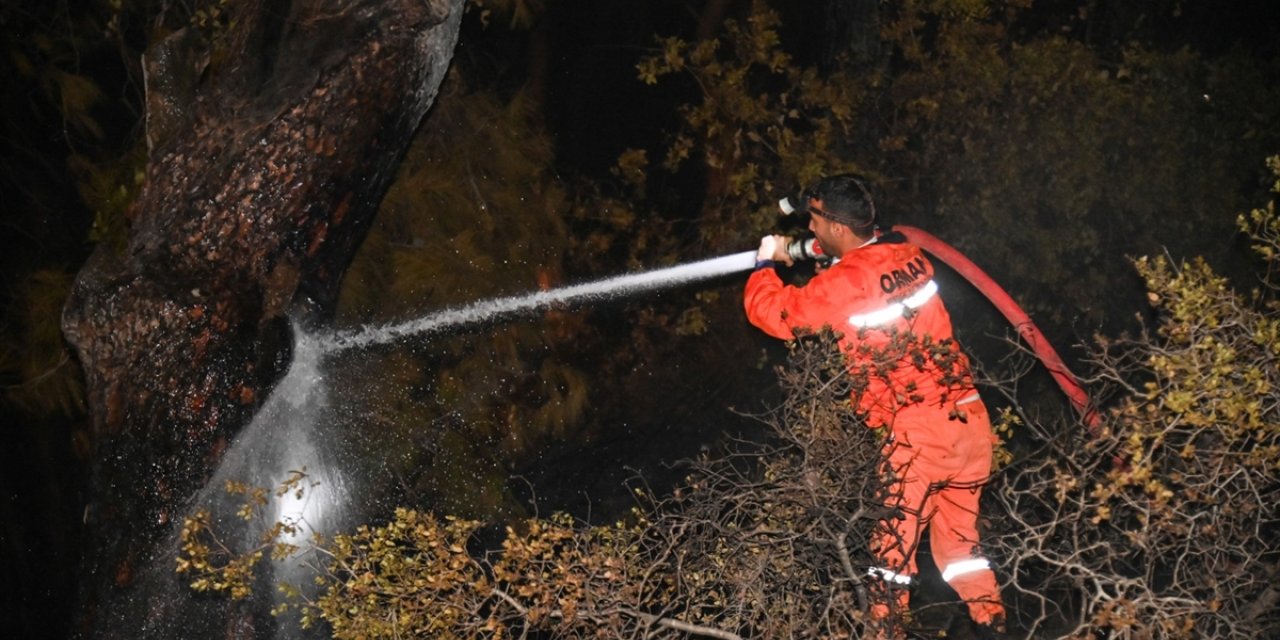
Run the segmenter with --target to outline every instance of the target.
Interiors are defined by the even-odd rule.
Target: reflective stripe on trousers
[[[895,572],[881,567],[869,567],[867,570],[867,575],[878,578],[891,584],[902,586],[910,586],[912,583],[912,576]]]
[[[979,571],[990,569],[990,561],[983,558],[973,558],[950,563],[941,573],[943,580],[948,582],[963,575]],[[867,575],[878,578],[892,584],[906,586],[912,584],[913,579],[911,575],[903,574],[881,567],[868,567]]]
[[[963,575],[979,571],[990,569],[990,563],[987,559],[975,558],[950,563],[942,572],[942,576],[943,580],[949,582],[953,579]]]

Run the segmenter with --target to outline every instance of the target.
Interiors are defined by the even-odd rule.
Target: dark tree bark
[[[276,0],[265,2],[231,1],[228,26],[211,34],[176,33],[146,55],[149,158],[145,185],[133,211],[129,244],[123,255],[101,247],[81,271],[64,313],[63,328],[84,369],[98,447],[86,520],[80,635],[138,638],[143,621],[123,618],[164,616],[155,603],[127,607],[140,566],[156,557],[155,546],[181,517],[181,508],[217,464],[226,444],[248,421],[288,362],[288,315],[318,322],[330,313],[342,276],[370,222],[414,130],[435,97],[452,55],[463,11],[462,0]],[[236,620],[214,635],[229,637],[254,635],[254,621]]]

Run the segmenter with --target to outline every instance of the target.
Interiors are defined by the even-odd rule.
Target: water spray
[[[661,269],[621,276],[549,290],[538,291],[523,295],[491,299],[456,308],[448,309],[409,321],[316,337],[317,347],[327,353],[391,342],[409,336],[429,334],[457,326],[486,320],[522,311],[540,308],[582,299],[603,298],[643,291],[750,270],[755,265],[755,250],[739,253]]]

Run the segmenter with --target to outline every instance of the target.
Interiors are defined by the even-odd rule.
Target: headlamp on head
[[[780,212],[784,215],[791,215],[799,211],[807,209],[808,196],[804,193],[797,195],[785,196],[778,200],[778,205]]]
[[[876,215],[874,203],[862,180],[852,175],[838,175],[824,178],[815,185],[796,196],[790,196],[779,199],[778,207],[785,216],[800,212],[819,215],[829,220],[843,224],[853,229],[858,233],[869,233],[875,227]],[[812,201],[817,201],[821,206],[815,206]]]

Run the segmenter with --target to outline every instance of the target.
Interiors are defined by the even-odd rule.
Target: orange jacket
[[[846,252],[839,261],[801,287],[785,285],[772,268],[759,268],[749,277],[743,299],[749,322],[776,338],[790,339],[828,326],[841,335],[839,343],[854,377],[854,401],[867,418],[869,427],[891,426],[896,413],[903,408],[917,405],[950,410],[955,402],[974,393],[968,360],[954,340],[950,318],[938,294],[932,265],[919,248],[908,243],[902,235],[892,232],[879,236],[876,242]]]

